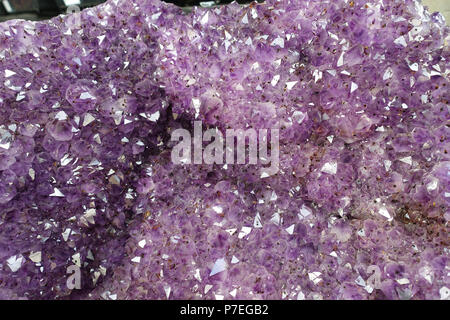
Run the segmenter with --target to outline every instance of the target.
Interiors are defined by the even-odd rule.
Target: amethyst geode
[[[197,8],[185,15],[180,8],[155,0],[110,0],[100,6],[44,22],[12,21],[0,23],[0,298],[52,299],[57,298],[96,299],[450,299],[449,254],[450,187],[449,30],[440,14],[429,14],[419,2],[411,0],[336,1],[274,1],[242,7],[235,3],[219,8]],[[180,127],[191,129],[194,118],[217,128],[278,128],[280,132],[280,170],[275,176],[261,177],[254,165],[176,165],[171,162],[171,132]],[[74,265],[81,269],[81,290],[67,288],[68,267]]]

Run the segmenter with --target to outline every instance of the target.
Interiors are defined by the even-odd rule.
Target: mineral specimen
[[[450,299],[449,259],[450,181],[449,30],[440,14],[429,14],[417,0],[329,0],[274,0],[242,7],[236,3],[216,8],[197,8],[185,15],[180,8],[155,0],[110,0],[100,6],[41,22],[16,20],[0,23],[0,298],[20,299]],[[275,175],[262,178],[256,165],[176,165],[171,162],[171,132],[178,128],[192,129],[193,119],[216,128],[276,128],[280,130],[280,171]],[[81,289],[68,286],[68,269],[71,265],[80,269]]]

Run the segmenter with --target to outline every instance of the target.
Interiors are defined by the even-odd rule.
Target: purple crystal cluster
[[[429,14],[417,0],[330,1],[274,0],[242,7],[235,3],[217,8],[196,8],[189,14],[158,0],[110,0],[100,6],[44,22],[14,21],[0,23],[0,298],[13,299],[445,299],[450,299],[449,255],[450,185],[449,30],[440,14]],[[255,165],[176,165],[171,162],[171,132],[178,128],[192,129],[193,119],[218,128],[278,128],[280,132],[280,170],[275,176],[263,177]],[[67,268],[73,264],[81,270],[81,290],[67,287]]]

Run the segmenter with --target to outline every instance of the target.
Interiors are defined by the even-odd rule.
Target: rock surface
[[[337,1],[274,1],[242,7],[236,4],[211,9],[197,8],[190,14],[157,0],[110,0],[100,6],[44,22],[10,21],[0,23],[0,298],[53,299],[387,299],[449,299],[448,223],[450,216],[449,30],[441,15],[427,13],[419,2],[410,0]],[[257,165],[175,165],[170,161],[171,131],[182,127],[191,130],[194,118],[215,128],[278,128],[280,132],[280,172],[262,179]],[[81,269],[81,290],[67,288],[67,268],[73,264]]]

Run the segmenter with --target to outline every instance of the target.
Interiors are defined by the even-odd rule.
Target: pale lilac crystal
[[[100,6],[44,22],[8,21],[0,25],[0,298],[148,299],[449,299],[448,223],[450,219],[449,70],[448,29],[440,14],[430,14],[416,1],[275,1],[243,7],[235,3],[218,8],[196,8],[189,14],[158,0],[110,0]],[[191,130],[194,118],[213,128],[280,128],[280,170],[276,175],[262,179],[257,165],[176,165],[171,162],[171,132],[179,127]],[[67,267],[80,265],[82,289],[67,288]]]

